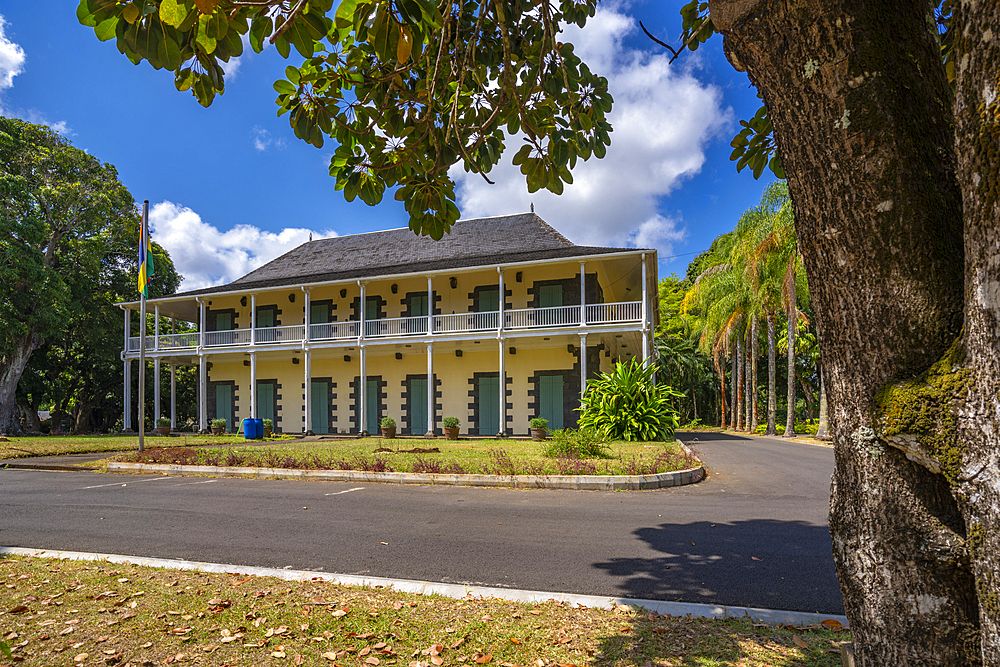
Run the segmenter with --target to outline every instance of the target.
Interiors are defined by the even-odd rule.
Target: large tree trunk
[[[727,408],[726,404],[725,377],[725,362],[724,357],[721,364],[719,363],[718,356],[714,356],[715,368],[719,378],[720,388],[720,398],[718,412],[720,427],[724,430],[726,427],[726,412]]]
[[[751,425],[752,403],[752,395],[753,389],[751,377],[752,365],[752,349],[751,338],[752,322],[746,332],[746,340],[744,346],[745,355],[744,374],[745,391],[744,410],[744,420],[745,430],[749,433],[752,429]]]
[[[972,378],[959,410],[959,432],[950,444],[961,456],[960,462],[951,461],[950,471],[944,466],[967,527],[969,556],[979,595],[979,613],[983,660],[990,665],[1000,664],[1000,483],[1000,447],[998,429],[998,396],[1000,392],[1000,264],[996,248],[1000,248],[1000,93],[1000,5],[995,1],[965,2],[956,9],[955,61],[958,65],[955,107],[957,170],[963,200],[965,241],[964,335],[965,369]],[[925,438],[923,448],[943,460],[953,458]],[[954,414],[947,411],[942,417],[947,422]]]
[[[972,511],[972,495],[956,503],[953,483],[917,450],[912,461],[890,442],[890,434],[916,414],[931,440],[953,455],[947,409],[963,381],[959,368],[960,353],[946,354],[962,330],[963,282],[962,204],[955,169],[950,90],[945,76],[930,1],[904,0],[889,4],[852,0],[712,0],[713,21],[724,35],[727,57],[749,73],[768,106],[794,206],[799,243],[811,289],[827,376],[836,459],[830,522],[836,563],[859,666],[999,664],[996,634],[1000,516]],[[992,359],[982,378],[995,383],[997,368],[997,263],[984,258],[997,246],[995,211],[987,207],[994,218],[970,247],[983,252],[983,290],[966,289],[971,302],[987,293],[988,326],[970,318],[968,339],[990,343],[968,349],[976,363]],[[995,430],[964,451],[989,452],[977,482],[984,487],[997,479],[995,412],[986,412],[997,390],[991,383],[982,404],[980,428]],[[958,43],[975,42],[989,25],[999,34],[996,3],[980,2],[975,10],[993,17],[957,26]],[[937,390],[908,385],[895,396],[882,390],[895,381],[925,373],[940,358],[936,372],[920,380],[938,382]],[[997,192],[996,150],[991,151],[992,171],[968,170],[962,181],[970,186],[975,172]],[[986,80],[998,72],[995,36],[989,61],[967,64]],[[940,418],[916,408],[891,417],[909,398],[918,404],[928,393]],[[969,86],[970,109],[979,109],[975,97],[997,87]],[[998,508],[996,488],[976,501]],[[955,471],[959,480],[971,466]]]
[[[776,325],[774,313],[770,313],[766,316],[768,331],[768,403],[767,424],[765,435],[776,435]]]
[[[11,435],[22,435],[22,430],[20,423],[20,411],[17,404],[16,393],[17,386],[32,352],[40,342],[32,333],[24,337],[11,342],[11,351],[0,359],[0,434]]]

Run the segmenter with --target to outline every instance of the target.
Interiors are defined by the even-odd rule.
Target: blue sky
[[[347,234],[406,226],[406,211],[388,194],[377,207],[345,202],[326,170],[332,148],[317,149],[296,140],[285,118],[277,118],[272,85],[287,64],[272,48],[256,55],[249,49],[230,68],[225,94],[204,110],[190,94],[175,91],[170,72],[153,70],[146,62],[134,67],[110,42],[102,43],[75,19],[76,2],[61,1],[41,12],[31,2],[7,3],[0,11],[0,114],[49,125],[65,134],[75,145],[116,166],[121,179],[137,200],[150,199],[152,236],[170,251],[188,289],[228,282],[315,235]],[[760,104],[745,75],[737,72],[724,59],[721,36],[668,66],[665,51],[641,34],[639,19],[661,39],[675,45],[680,29],[679,3],[659,0],[605,1],[587,28],[566,35],[594,70],[609,78],[614,101],[612,146],[604,160],[585,163],[574,172],[575,182],[560,198],[545,192],[529,195],[517,171],[505,161],[494,172],[495,187],[456,172],[463,218],[523,212],[533,203],[537,213],[573,241],[581,244],[655,247],[660,252],[660,273],[683,272],[693,255],[707,248],[715,236],[732,228],[743,210],[756,204],[768,178],[755,181],[747,170],[738,175],[728,157],[739,118],[749,118]]]

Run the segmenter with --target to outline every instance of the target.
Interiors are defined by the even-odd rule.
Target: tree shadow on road
[[[711,431],[686,431],[680,430],[675,432],[675,437],[680,440],[688,444],[694,441],[706,442],[723,440],[730,441],[743,441],[750,440],[750,438],[730,433],[723,433]]]
[[[749,520],[732,523],[663,524],[636,530],[634,534],[662,555],[654,558],[615,558],[592,565],[614,577],[622,595],[627,597],[755,607],[843,615],[843,601],[836,577],[828,528],[798,521]]]

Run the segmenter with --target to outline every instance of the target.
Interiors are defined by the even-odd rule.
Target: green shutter
[[[226,431],[234,430],[233,415],[232,410],[233,406],[232,397],[232,386],[227,384],[216,385],[216,418],[226,419]]]
[[[539,308],[563,306],[563,290],[562,285],[541,285],[539,288]]]
[[[539,416],[548,420],[548,429],[560,429],[564,428],[563,416],[564,412],[563,396],[564,380],[563,375],[544,375],[539,377]]]
[[[428,429],[427,422],[427,393],[428,387],[426,378],[414,378],[410,380],[409,389],[408,409],[411,435],[422,435],[426,433]]]
[[[478,295],[477,312],[492,312],[499,311],[499,288],[482,289],[478,291]]]
[[[269,328],[275,326],[274,321],[274,310],[270,308],[258,308],[256,316],[256,327],[261,328]]]
[[[232,322],[232,313],[225,312],[223,313],[217,313],[215,318],[216,322],[216,331],[225,331],[233,329]]]
[[[479,435],[489,436],[498,434],[500,430],[499,417],[499,377],[479,377],[478,382],[478,401]]]
[[[257,387],[257,417],[261,419],[271,419],[273,424],[275,417],[275,385],[271,382],[258,382]]]
[[[328,397],[329,383],[325,381],[311,381],[311,421],[310,430],[317,434],[324,434],[329,432],[329,402]]]
[[[378,303],[377,297],[368,297],[366,301],[365,320],[370,321],[377,319]]]
[[[368,379],[366,385],[366,404],[365,408],[366,416],[366,430],[371,434],[379,433],[380,426],[379,403],[379,390],[378,381],[374,379]]]
[[[409,299],[409,313],[411,317],[415,317],[426,316],[428,313],[428,299],[426,294],[419,294],[415,295],[411,295]]]
[[[323,324],[329,322],[329,308],[328,304],[312,304],[310,308],[310,324]]]

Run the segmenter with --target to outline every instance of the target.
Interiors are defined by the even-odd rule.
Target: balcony
[[[585,321],[581,322],[581,306],[566,306],[509,310],[503,312],[503,330],[548,329],[566,327],[639,323],[642,318],[641,301],[616,303],[585,305]],[[500,312],[494,311],[414,317],[377,319],[364,322],[364,339],[402,338],[427,335],[430,322],[432,335],[443,334],[481,333],[499,330]],[[249,329],[204,332],[204,347],[249,346],[252,342],[258,346],[303,342],[305,335],[305,325],[291,325],[278,327],[256,328],[253,338]],[[309,325],[309,342],[356,341],[360,336],[361,322],[348,321]],[[198,348],[199,333],[159,335],[159,349],[154,336],[146,336],[146,351],[167,351]],[[139,352],[139,337],[130,337],[127,352]]]

